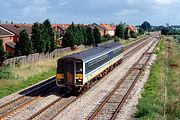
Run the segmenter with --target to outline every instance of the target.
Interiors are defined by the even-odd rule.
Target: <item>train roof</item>
[[[84,51],[77,53],[72,54],[64,57],[62,59],[70,58],[79,59],[84,60],[82,61],[87,61],[91,59],[101,55],[114,49],[117,48],[123,47],[122,44],[116,42],[112,42],[114,43],[111,43],[104,45],[92,48],[92,49]]]

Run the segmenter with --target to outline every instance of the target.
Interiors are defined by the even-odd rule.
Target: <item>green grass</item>
[[[31,77],[30,77],[26,80],[22,81],[18,81],[12,80],[13,81],[8,81],[8,84],[7,81],[6,82],[5,80],[6,84],[3,84],[6,86],[1,86],[0,89],[0,98],[4,97],[15,92],[25,88],[41,81],[50,77],[50,76],[54,76],[55,74],[55,69],[53,69],[47,72],[43,72],[37,75],[35,75]]]
[[[180,65],[180,44],[174,40],[170,40],[170,51],[169,61],[167,58],[167,46],[168,42],[164,39],[159,42],[158,47],[159,48],[155,52],[158,56],[157,60],[152,69],[152,71],[149,79],[144,88],[144,90],[141,95],[143,97],[139,100],[139,104],[137,106],[137,112],[135,113],[135,117],[136,119],[145,120],[149,119],[150,120],[162,120],[166,119],[169,120],[173,120],[180,119],[180,105],[179,101],[180,95],[178,95],[180,86],[179,87],[180,83],[179,81],[180,77],[180,68],[178,67],[174,68],[168,67],[172,64],[177,63],[176,64]],[[167,76],[167,95],[166,112],[166,116],[164,116],[163,106],[164,102],[164,84],[165,76]],[[167,66],[170,71],[166,72],[166,70]]]
[[[125,46],[126,46],[132,43],[133,42],[134,42],[143,38],[147,37],[147,35],[142,35],[140,36],[136,37],[138,38],[130,38],[127,40],[121,39],[120,42],[122,44]]]

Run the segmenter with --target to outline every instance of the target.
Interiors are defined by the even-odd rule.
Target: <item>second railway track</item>
[[[155,48],[153,45],[156,45],[158,41],[156,41],[151,45],[153,46],[153,50],[151,46],[148,49],[128,71],[124,76],[122,79],[120,79],[116,86],[102,101],[100,105],[98,105],[97,109],[94,110],[91,114],[89,118],[87,118],[88,120],[101,119],[111,120],[115,120],[117,115],[121,109],[121,108],[128,97],[128,96],[136,83],[138,79],[142,73],[146,65],[150,58],[154,48]]]

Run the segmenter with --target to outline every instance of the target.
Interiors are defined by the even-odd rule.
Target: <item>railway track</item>
[[[33,102],[39,100],[37,99],[41,99],[44,95],[46,95],[51,92],[55,90],[57,87],[54,80],[52,79],[50,79],[50,80],[33,87],[33,88],[26,90],[19,94],[28,93],[24,95],[5,104],[1,106],[0,107],[0,120],[5,118],[6,117],[13,115],[15,112],[19,111],[25,107],[32,104]]]
[[[28,120],[41,120],[39,119],[48,120],[52,120],[54,118],[61,112],[66,108],[72,103],[83,95],[84,93],[79,96],[71,96],[71,95],[68,97],[69,94],[67,92],[67,94],[65,93],[62,97],[56,100],[47,106],[40,110],[35,114],[31,116]],[[128,57],[130,57],[133,53],[138,51],[141,48],[151,41],[150,39],[138,45],[135,49],[131,50],[127,53],[126,54],[124,58],[124,59],[128,59]],[[96,81],[91,87],[97,83],[99,81]],[[89,89],[86,91],[85,91],[86,93]],[[139,41],[138,43],[140,43]]]
[[[14,100],[1,106],[0,107],[0,119],[7,118],[13,114],[27,106],[29,106],[35,101],[42,98],[42,96],[46,95],[51,92],[53,91],[54,86],[56,86],[54,80],[53,79],[48,82],[45,82],[38,85],[39,86],[35,88],[31,88],[34,90],[27,90],[22,92],[21,94],[27,93],[25,95]],[[78,96],[68,96],[68,92],[63,94],[58,98],[47,106],[38,111],[38,112],[30,117],[29,116],[29,120],[34,119],[52,119],[55,117],[69,105],[77,99],[81,97],[81,95],[77,97]],[[136,48],[131,50],[127,53],[125,54],[125,58],[123,59],[126,59],[139,49],[147,44],[150,40],[146,40],[144,43],[144,38],[143,40],[137,41],[130,45],[125,47],[125,50],[127,50],[132,47],[135,46],[136,46]],[[93,84],[94,86],[98,81]],[[151,37],[147,38],[150,39],[150,38]]]
[[[150,46],[143,55],[138,60],[128,71],[124,76],[122,79],[120,79],[115,88],[102,100],[100,105],[92,112],[89,118],[87,118],[88,120],[101,119],[108,119],[115,120],[117,115],[121,109],[121,108],[128,97],[128,96],[132,90],[138,79],[142,73],[144,69],[144,68],[149,60],[153,51],[154,50],[150,48],[152,47]],[[155,40],[152,45],[157,43]]]

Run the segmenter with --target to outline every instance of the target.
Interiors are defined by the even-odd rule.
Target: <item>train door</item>
[[[69,60],[65,61],[65,79],[67,84],[69,85],[73,85],[74,84],[75,76],[75,61],[73,60]]]

